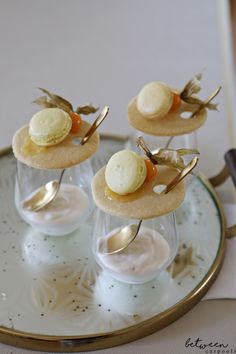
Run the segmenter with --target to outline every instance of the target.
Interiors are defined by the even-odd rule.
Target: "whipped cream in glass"
[[[57,180],[61,170],[45,170],[35,169],[17,161],[17,168],[15,190],[15,204],[21,217],[35,229],[44,234],[55,236],[62,236],[70,233],[79,228],[91,213],[94,205],[92,199],[90,185],[93,174],[90,162],[88,160],[80,164],[66,170],[58,193],[55,199],[45,207],[37,211],[28,211],[22,207],[24,201],[28,199],[37,192],[40,187],[51,180]]]
[[[140,230],[138,235],[132,243],[125,249],[121,252],[109,255],[103,252],[106,248],[106,242],[111,235],[119,231],[118,229],[114,230],[103,239],[98,246],[98,251],[97,256],[100,262],[107,268],[113,272],[116,273],[118,278],[120,273],[120,275],[127,278],[135,276],[144,276],[148,273],[154,272],[162,267],[168,259],[170,254],[170,248],[168,243],[160,233],[147,227],[142,227]]]
[[[134,224],[137,220],[128,220],[109,215],[100,210],[96,210],[96,215],[93,227],[93,251],[96,260],[103,270],[108,273],[114,278],[123,282],[135,284],[147,282],[155,278],[159,273],[167,268],[177,254],[178,244],[178,238],[175,226],[175,218],[173,213],[156,218],[144,220],[137,236],[133,242],[125,249],[117,253],[111,254],[107,254],[107,241],[111,235],[119,231],[119,229],[129,224]]]
[[[21,212],[26,220],[34,227],[41,230],[41,232],[48,234],[64,235],[69,233],[75,230],[80,224],[83,217],[85,216],[89,206],[89,198],[81,188],[75,185],[73,185],[62,183],[60,187],[59,191],[55,199],[44,208],[36,212],[32,211],[28,211],[22,208],[21,207]]]

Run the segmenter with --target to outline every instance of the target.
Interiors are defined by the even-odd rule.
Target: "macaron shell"
[[[56,108],[47,108],[35,114],[31,119],[29,125],[29,133],[33,141],[37,144],[43,146],[47,146],[54,145],[60,142],[67,136],[70,131],[72,124],[71,118],[68,113],[60,109]]]
[[[142,88],[137,97],[137,107],[139,112],[148,119],[159,119],[166,115],[170,109],[172,105],[173,101],[173,92],[165,83],[161,82],[152,82],[147,84]]]
[[[69,133],[71,128],[70,129],[70,125],[69,128],[64,129],[58,134],[53,135],[45,137],[39,137],[31,135],[31,138],[34,143],[40,146],[50,146],[55,145],[59,143],[64,140]]]
[[[175,112],[169,113],[160,119],[151,119],[153,120],[148,119],[140,113],[137,107],[137,99],[135,96],[130,102],[128,106],[128,120],[131,126],[138,130],[151,135],[158,136],[175,136],[189,133],[195,131],[201,127],[205,122],[207,118],[207,110],[203,109],[197,114],[192,118],[187,119],[180,116],[184,112],[194,112],[198,107],[195,105],[186,104],[185,102],[181,102],[181,106]]]
[[[121,195],[134,192],[136,190],[142,185],[146,177],[146,166],[143,158],[138,155],[134,152],[129,150],[123,150],[114,154],[110,159],[106,167],[105,176],[106,182],[111,190]]]
[[[100,209],[109,214],[112,215],[125,218],[142,219],[147,219],[164,215],[176,209],[183,201],[185,194],[184,182],[180,182],[176,187],[167,194],[158,194],[153,191],[153,188],[157,185],[163,184],[166,185],[175,177],[178,172],[177,170],[170,167],[162,166],[158,166],[158,172],[156,177],[150,182],[145,182],[143,186],[136,192],[127,196],[124,196],[122,201],[110,198],[106,195],[107,185],[105,179],[105,166],[97,172],[92,181],[92,192],[95,203]]]
[[[81,128],[77,134],[68,134],[66,138],[63,141],[56,145],[45,147],[37,146],[31,139],[29,135],[29,126],[27,125],[19,129],[15,134],[12,141],[13,153],[18,160],[32,167],[42,169],[59,169],[68,168],[80,163],[91,157],[95,153],[99,146],[99,135],[96,131],[91,137],[85,145],[78,145],[78,141],[77,138],[83,137],[91,126],[88,122],[82,121]],[[31,153],[28,153],[24,147],[29,143],[32,149]]]

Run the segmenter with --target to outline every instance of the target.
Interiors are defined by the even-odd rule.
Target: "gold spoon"
[[[30,211],[38,211],[43,208],[55,199],[60,187],[63,175],[66,169],[63,169],[58,180],[54,180],[47,182],[44,186],[40,187],[38,191],[31,197],[25,201],[24,201],[23,205],[23,209]],[[109,110],[109,106],[105,106],[104,108],[87,132],[80,142],[80,145],[83,145],[88,142],[88,141],[93,134],[103,121],[107,115]]]
[[[107,241],[107,250],[104,254],[108,255],[120,252],[121,251],[128,247],[130,243],[134,241],[139,232],[141,226],[142,220],[137,224],[128,225],[122,228],[116,233],[109,237]],[[174,188],[191,172],[196,165],[198,161],[198,157],[194,157],[186,167],[182,171],[178,173],[176,177],[168,183],[168,184],[160,194],[166,194],[170,192]]]
[[[199,105],[199,106],[196,111],[195,111],[191,114],[190,118],[192,118],[199,113],[202,109],[206,107],[208,103],[210,103],[217,95],[220,91],[222,87],[220,86],[204,101],[203,102],[203,103]]]

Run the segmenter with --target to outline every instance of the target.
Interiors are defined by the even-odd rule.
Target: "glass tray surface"
[[[65,237],[52,237],[43,235],[35,231],[19,217],[14,204],[14,182],[16,162],[10,150],[1,153],[0,162],[0,326],[0,341],[14,345],[40,350],[70,352],[105,348],[131,341],[151,333],[169,324],[190,309],[204,295],[216,276],[223,258],[225,243],[225,229],[223,213],[214,191],[206,179],[202,177],[193,177],[188,185],[185,200],[175,213],[180,239],[180,249],[176,261],[164,272],[153,281],[140,285],[130,285],[119,282],[104,274],[95,263],[91,251],[91,226],[93,222],[93,215],[82,228]],[[104,135],[98,153],[92,159],[94,171],[103,166],[111,154],[126,146],[126,140]]]

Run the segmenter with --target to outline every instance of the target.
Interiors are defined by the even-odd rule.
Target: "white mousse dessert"
[[[168,263],[170,256],[170,248],[168,243],[160,233],[152,229],[145,227],[141,227],[138,235],[130,245],[122,251],[112,254],[106,254],[107,250],[106,243],[110,236],[119,231],[119,229],[114,230],[103,238],[98,240],[96,253],[96,257],[99,264],[115,278],[118,280],[130,283],[140,283],[151,280],[156,277],[160,269]]]
[[[87,195],[79,186],[63,183],[62,183],[60,187],[59,191],[55,199],[44,208],[38,211],[29,211],[23,208],[21,208],[20,212],[23,216],[26,221],[31,225],[41,232],[50,235],[55,235],[59,236],[64,235],[70,233],[79,227],[83,218],[87,216],[87,215],[90,210],[90,206],[89,199]],[[36,191],[31,194],[35,194]],[[27,199],[31,197],[30,195]],[[23,206],[24,201],[22,201]]]

